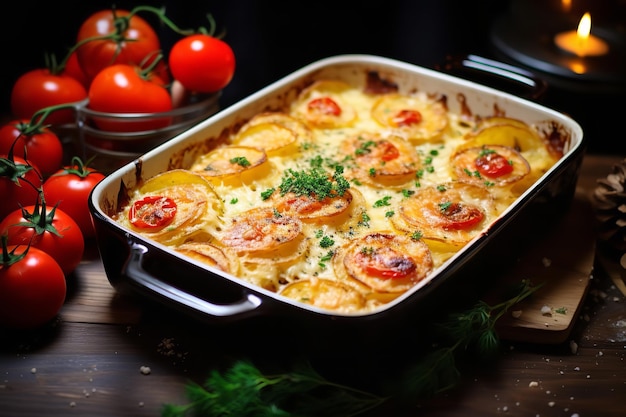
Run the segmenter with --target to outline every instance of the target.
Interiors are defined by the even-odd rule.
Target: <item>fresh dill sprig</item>
[[[298,364],[293,371],[275,374],[265,374],[248,360],[238,360],[224,374],[214,370],[202,386],[191,382],[187,387],[188,405],[165,404],[161,417],[225,417],[229,416],[246,417],[272,416],[277,417],[312,417],[316,416],[335,417],[351,417],[375,408],[394,398],[413,401],[418,398],[428,398],[452,388],[458,384],[461,374],[456,365],[456,358],[462,353],[474,352],[484,357],[495,353],[499,347],[499,339],[495,330],[496,321],[513,306],[534,293],[541,286],[534,286],[527,280],[523,280],[511,297],[495,305],[489,305],[481,300],[465,312],[451,314],[445,321],[437,326],[441,345],[423,355],[418,355],[420,359],[406,368],[405,372],[391,381],[383,381],[382,386],[390,395],[372,393],[329,381],[314,370],[309,363]]]
[[[232,416],[243,417],[269,416],[282,417],[293,416],[304,417],[309,416],[344,417],[356,416],[383,403],[387,399],[343,385],[330,382],[321,376],[307,363],[301,363],[291,372],[269,375],[264,374],[249,361],[239,360],[223,374],[213,370],[203,386],[194,383],[187,385],[187,393],[190,403],[183,405],[165,404],[161,417],[203,416],[220,417]]]

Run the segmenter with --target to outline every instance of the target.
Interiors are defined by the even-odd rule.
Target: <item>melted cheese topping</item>
[[[233,135],[230,142],[193,162],[187,170],[210,183],[208,195],[219,199],[219,204],[205,204],[203,219],[175,231],[176,238],[164,240],[180,252],[254,284],[301,303],[346,314],[369,311],[395,298],[429,276],[453,254],[482,232],[558,159],[549,152],[539,134],[525,123],[504,117],[496,117],[470,122],[446,110],[441,101],[425,93],[376,95],[368,94],[337,80],[315,82],[282,112],[262,112]],[[473,167],[482,149],[500,153],[516,168],[505,182],[483,177]],[[343,180],[350,186],[343,193],[338,186],[328,192],[321,183],[304,193],[292,189],[281,191],[286,179],[294,180],[315,169],[336,186]],[[146,194],[141,187],[131,193],[130,204]],[[167,193],[175,198],[185,193],[180,191]],[[123,224],[127,207],[118,218]]]

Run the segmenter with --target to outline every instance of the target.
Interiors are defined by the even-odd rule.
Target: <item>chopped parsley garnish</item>
[[[392,210],[385,212],[385,217],[388,218],[392,217],[395,213],[396,212]]]
[[[355,155],[360,156],[366,154],[371,153],[371,148],[376,146],[376,142],[372,141],[366,141],[360,145],[360,147],[355,150]]]
[[[328,251],[326,255],[322,256],[320,260],[322,262],[327,262],[331,260],[334,254],[335,253],[331,250],[329,251]]]
[[[315,196],[318,201],[323,200],[328,197],[343,196],[346,190],[350,188],[350,184],[343,176],[343,167],[339,165],[335,167],[335,172],[331,178],[324,169],[314,167],[307,171],[306,170],[296,171],[292,169],[288,169],[279,187],[282,196],[291,192],[298,196]]]
[[[441,192],[445,192],[446,191],[446,187],[443,185],[437,185],[436,189]]]
[[[478,155],[479,157],[483,157],[488,155],[496,153],[496,151],[492,149],[484,148],[482,148]]]
[[[404,197],[407,198],[415,194],[415,191],[413,190],[403,189],[401,192]]]
[[[335,241],[331,238],[327,236],[324,236],[320,241],[320,247],[324,248],[328,248],[334,245],[335,243]]]
[[[271,197],[271,196],[275,190],[273,187],[262,192],[261,195],[262,200],[266,200]]]
[[[239,165],[243,167],[247,167],[251,165],[251,164],[247,159],[246,157],[241,156],[239,157],[234,157],[229,160],[230,163]]]
[[[386,196],[381,199],[376,201],[373,205],[373,207],[377,208],[390,205],[390,202],[391,196]]]
[[[416,241],[422,238],[423,234],[419,231],[415,231],[411,236],[411,239]]]
[[[236,204],[238,202],[238,198],[234,197],[236,198],[232,198],[230,201],[230,204]]]
[[[449,202],[438,203],[439,207],[442,212],[446,212],[452,205],[452,203],[448,201]]]
[[[375,168],[370,168],[368,172],[369,176],[374,177],[376,175],[376,171]]]
[[[565,307],[561,307],[556,309],[555,308],[555,312],[559,314],[563,314],[563,315],[567,314],[567,308]]]
[[[363,212],[361,216],[361,219],[358,224],[362,226],[369,227],[369,221],[371,220],[368,214],[364,212]]]

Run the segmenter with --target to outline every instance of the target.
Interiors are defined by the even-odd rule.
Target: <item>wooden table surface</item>
[[[26,334],[0,333],[0,416],[88,416],[93,417],[160,416],[163,403],[186,404],[185,386],[190,381],[202,382],[212,369],[247,355],[269,363],[282,363],[309,342],[298,343],[300,329],[240,324],[221,326],[208,325],[129,295],[119,294],[109,285],[94,242],[89,242],[84,260],[69,280],[69,294],[58,320],[44,331]],[[366,416],[461,416],[476,415],[596,417],[626,415],[626,309],[624,296],[603,271],[596,267],[591,274],[591,285],[571,333],[564,343],[549,344],[503,341],[503,354],[492,359],[489,366],[461,363],[461,383],[434,398],[400,409],[391,405],[368,412]],[[373,349],[364,342],[341,355],[332,353],[345,348],[331,340],[316,354],[314,345],[308,345],[318,363],[333,363],[332,375],[355,375],[376,378],[387,362],[391,366],[414,359],[406,349],[398,349],[398,357],[394,357],[393,340],[389,340],[390,349]],[[578,189],[587,196],[595,188],[596,179],[606,176],[622,156],[587,155],[584,159]],[[308,340],[319,339],[322,347],[325,335],[322,331]],[[562,250],[567,251],[570,244],[562,241]],[[419,334],[420,327],[408,329]],[[578,347],[572,351],[572,340]]]

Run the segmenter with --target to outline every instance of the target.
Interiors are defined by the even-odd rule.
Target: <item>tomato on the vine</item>
[[[59,265],[50,255],[39,249],[25,245],[14,245],[8,246],[3,238],[2,252],[0,260],[0,326],[16,329],[32,329],[43,325],[50,321],[57,315],[64,303],[67,290],[67,286],[64,273]]]
[[[155,58],[161,48],[158,36],[149,23],[139,16],[126,10],[114,9],[106,9],[92,14],[80,26],[77,37],[77,44],[81,44],[76,51],[79,65],[89,79],[93,79],[103,68],[119,63],[133,65],[149,64],[145,61],[151,56]]]
[[[77,52],[73,51],[69,56],[62,71],[62,74],[69,76],[75,79],[81,83],[87,92],[89,85],[89,81],[86,74],[83,70],[78,61]]]
[[[43,204],[35,204],[9,213],[0,223],[0,235],[7,235],[9,245],[29,245],[44,251],[56,260],[65,274],[69,274],[77,267],[81,260],[84,252],[84,238],[78,225],[68,214],[54,207]]]
[[[27,160],[39,168],[41,174],[46,177],[56,171],[62,166],[63,150],[63,146],[61,141],[56,134],[49,129],[44,127],[40,127],[36,129],[31,133],[25,133],[29,125],[29,120],[14,120],[0,127],[0,154],[8,154],[12,147],[15,155]]]
[[[90,211],[89,212],[88,202],[91,191],[106,175],[90,167],[84,165],[82,161],[78,158],[72,158],[72,164],[64,167],[52,175],[44,182],[43,187],[44,196],[46,204],[51,206],[55,205],[73,218],[80,228],[85,238],[94,236],[95,232]]]
[[[31,119],[35,112],[47,107],[64,104],[79,102],[87,97],[87,91],[81,83],[69,75],[61,74],[55,74],[48,69],[34,69],[21,75],[13,85],[10,100],[10,105],[13,116],[20,119]],[[76,122],[73,109],[64,108],[51,112],[46,119],[46,123],[56,125]]]
[[[151,73],[144,75],[138,67],[122,64],[117,64],[104,69],[93,79],[89,91],[89,108],[97,111],[111,113],[153,113],[166,112],[172,109],[172,101],[168,90],[162,85],[160,80]],[[165,127],[171,123],[170,117],[128,121],[103,118],[95,118],[94,122],[101,130],[122,132],[151,130]]]
[[[168,61],[170,70],[174,79],[178,80],[187,90],[204,93],[211,93],[219,91],[229,84],[234,74],[235,68],[235,56],[231,47],[225,42],[215,37],[205,34],[196,34],[182,38],[174,44],[170,52]]]
[[[37,167],[33,164],[17,156],[0,155],[0,197],[0,220],[13,211],[17,210],[21,207],[35,204],[39,196],[39,190],[42,186],[43,178]]]

